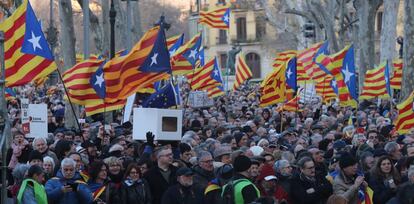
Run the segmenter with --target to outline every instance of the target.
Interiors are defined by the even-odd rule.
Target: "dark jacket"
[[[327,199],[332,193],[332,186],[330,182],[324,177],[316,176],[314,181],[307,179],[303,174],[299,174],[291,180],[291,184],[290,197],[293,204],[319,204],[326,203]],[[312,189],[313,187],[314,193],[307,193],[307,190]]]
[[[389,185],[386,186],[384,181],[382,179],[378,179],[376,176],[372,175],[371,175],[368,183],[369,185],[373,191],[373,202],[376,204],[384,204],[388,202],[389,200],[395,196],[396,196],[396,191],[395,191],[388,186]]]
[[[175,185],[177,182],[176,174],[177,168],[171,165],[170,166],[169,168],[171,172],[168,180],[169,181],[165,180],[161,173],[162,170],[157,166],[153,167],[144,174],[144,179],[148,182],[152,196],[152,204],[160,204],[163,193],[168,189],[168,187]]]
[[[200,191],[204,191],[210,181],[215,178],[214,173],[213,171],[209,172],[203,169],[199,166],[198,165],[193,168],[195,175],[194,173],[193,183],[194,181],[193,185],[196,189]]]
[[[94,197],[94,201],[96,201],[100,200],[108,204],[120,204],[121,202],[120,198],[121,198],[119,189],[116,188],[114,183],[110,182],[108,182],[105,184],[105,190],[99,195],[97,199]],[[95,196],[95,192],[98,192],[103,185],[98,183],[92,182],[88,182],[88,185],[91,191],[94,195]]]
[[[169,187],[162,197],[162,199],[161,204],[202,204],[203,202],[203,192],[198,190],[193,186],[187,187],[185,187],[178,183],[178,184]]]
[[[120,191],[121,203],[124,204],[130,204],[134,203],[139,204],[150,204],[152,199],[151,192],[149,188],[149,186],[146,180],[145,179],[141,179],[136,182],[132,183],[127,181],[122,182],[122,185]]]

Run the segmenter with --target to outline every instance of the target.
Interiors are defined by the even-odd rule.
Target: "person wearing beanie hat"
[[[30,166],[37,165],[41,167],[43,167],[43,158],[42,154],[38,151],[36,150],[32,150],[29,155],[29,162]]]
[[[183,162],[186,166],[186,167],[190,168],[192,167],[192,163],[191,165],[190,160],[193,155],[192,151],[191,146],[186,143],[180,143],[179,145],[180,157],[180,161]]]
[[[231,181],[223,187],[222,196],[223,194],[223,198],[224,203],[233,203],[238,204],[249,203],[254,201],[260,197],[260,192],[258,188],[249,180],[250,176],[248,171],[252,163],[248,157],[243,155],[239,155],[234,159],[233,166],[235,174]]]
[[[222,145],[216,148],[214,152],[214,157],[215,161],[220,162],[226,164],[231,164],[231,159],[230,154],[232,153],[231,148],[231,146],[227,144],[222,144]]]
[[[367,187],[367,183],[364,181],[364,177],[357,175],[358,168],[358,164],[356,159],[349,153],[345,153],[340,156],[339,161],[340,170],[338,175],[335,178],[333,182],[333,188],[334,194],[341,196],[347,199],[349,203],[358,203],[359,199],[358,194],[361,184]]]
[[[234,134],[234,137],[236,141],[236,143],[239,148],[245,146],[247,146],[248,142],[248,137],[245,133],[241,132],[238,132]]]

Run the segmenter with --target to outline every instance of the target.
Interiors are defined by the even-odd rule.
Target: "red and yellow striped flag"
[[[299,104],[300,98],[300,94],[297,94],[296,96],[278,108],[279,113],[280,111],[284,111],[295,112],[299,110]]]
[[[120,99],[125,99],[139,90],[157,81],[169,78],[170,74],[166,72],[144,72],[139,70],[149,56],[153,48],[157,38],[160,27],[158,26],[147,31],[141,39],[127,55],[113,58],[105,64],[103,68],[106,87],[106,96],[105,100],[108,102],[114,102]]]
[[[238,56],[235,69],[236,71],[235,76],[235,80],[233,88],[235,90],[240,87],[241,84],[253,76],[251,71],[246,62],[244,56],[241,52]]]
[[[400,134],[405,134],[409,132],[414,126],[414,109],[413,111],[414,105],[413,107],[414,99],[414,90],[405,101],[397,105],[398,113],[398,117],[396,121],[395,120],[396,131]]]
[[[284,51],[276,54],[276,57],[273,62],[273,65],[272,65],[274,69],[277,69],[281,67],[285,67],[287,62],[293,58],[296,57],[297,53],[297,51],[293,50],[287,50],[289,51]]]
[[[316,54],[323,44],[322,42],[313,45],[309,48],[302,50],[298,52],[297,60],[298,66],[298,76],[298,82],[302,83],[306,80],[308,80],[312,79],[317,65],[313,60]],[[299,73],[299,69],[300,71],[300,76]]]
[[[173,45],[179,41],[177,40],[180,40],[184,34],[178,34],[180,35],[175,35],[168,38],[166,41],[167,47],[169,51]]]
[[[196,45],[197,41],[201,40],[201,33],[199,33],[196,35],[177,50],[173,55],[174,56],[170,56],[171,60],[172,75],[185,75],[189,73],[193,70],[193,66],[192,65],[183,54],[190,50],[191,49]]]
[[[261,90],[260,105],[261,107],[265,107],[269,106],[285,101],[286,97],[286,93],[285,72],[286,68],[281,68],[276,70],[275,70],[267,76],[264,80],[261,85]]]
[[[105,103],[104,100],[101,99],[101,103],[96,105],[85,105],[85,108],[86,116],[90,116],[96,114],[111,111],[118,110],[123,109],[126,103],[126,99],[122,99],[114,102],[112,103]]]
[[[221,84],[220,86],[217,86],[211,87],[207,89],[208,97],[210,98],[214,98],[224,95],[225,93],[223,88]]]
[[[390,98],[387,91],[386,87],[385,76],[386,62],[380,64],[377,68],[369,70],[368,69],[365,76],[365,80],[363,84],[363,88],[359,98],[362,99],[370,99],[378,97],[381,98]]]
[[[24,0],[22,4],[16,9],[12,15],[0,24],[0,30],[4,32],[4,39],[5,37],[4,48],[5,52],[4,54],[6,78],[6,86],[8,87],[24,85],[36,79],[45,77],[54,71],[57,67],[52,53],[41,29],[40,25],[30,4],[27,0]]]
[[[227,5],[223,7],[219,7],[209,11],[201,11],[200,14],[199,23],[202,24],[206,25],[212,28],[224,29],[228,29],[229,28],[230,14],[230,9]]]
[[[393,69],[394,67],[393,75],[390,80],[390,82],[391,88],[396,89],[401,89],[402,77],[403,62],[402,59],[396,59],[394,60],[393,61]]]
[[[213,79],[212,78],[211,76],[214,70],[215,62],[215,58],[213,58],[213,59],[207,62],[203,67],[195,69],[194,72],[187,75],[187,78],[190,83],[191,89],[194,90],[205,90],[209,87],[212,87],[217,86],[222,84]]]
[[[315,88],[317,95],[321,96],[324,102],[327,102],[333,99],[337,98],[337,96],[334,90],[331,85],[331,83],[334,77],[331,75],[325,74],[324,78],[323,79],[322,77],[323,81],[317,82],[315,84]]]

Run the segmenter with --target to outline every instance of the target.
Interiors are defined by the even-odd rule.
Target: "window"
[[[266,33],[266,24],[265,17],[263,16],[259,16],[257,17],[256,18],[256,39],[259,40],[263,39]]]
[[[227,73],[225,71],[227,60],[227,54],[225,53],[220,53],[219,56],[219,60],[220,66],[222,70],[223,75]]]
[[[224,0],[218,0],[217,4],[220,4],[225,5],[226,3],[226,1]]]
[[[245,42],[247,38],[246,25],[246,18],[244,17],[240,17],[239,19],[238,17],[236,22],[237,28],[237,41],[240,42]]]
[[[252,72],[253,76],[253,78],[260,78],[261,76],[260,60],[260,56],[258,54],[254,53],[248,53],[246,56],[246,64],[248,65]]]
[[[377,17],[377,32],[381,32],[382,30],[382,24],[383,12],[378,12]]]
[[[225,30],[219,30],[219,35],[218,44],[227,44],[227,31]]]

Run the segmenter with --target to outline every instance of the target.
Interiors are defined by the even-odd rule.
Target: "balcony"
[[[236,1],[232,3],[231,8],[235,10],[259,10],[263,9],[263,7],[261,3],[255,0],[234,0]]]

